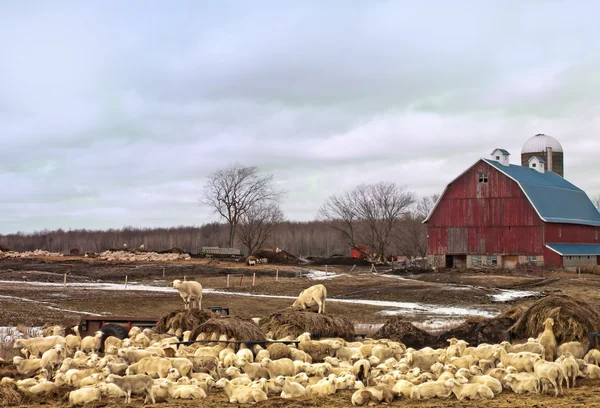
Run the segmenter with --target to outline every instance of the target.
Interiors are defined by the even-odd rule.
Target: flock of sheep
[[[424,348],[417,350],[395,341],[366,339],[362,341],[348,342],[338,338],[313,340],[308,332],[297,337],[298,346],[273,343],[267,347],[239,345],[239,350],[226,335],[185,346],[176,344],[190,339],[191,331],[160,334],[152,330],[133,327],[124,341],[112,336],[104,341],[104,354],[100,355],[102,332],[82,338],[78,335],[77,327],[73,328],[76,334],[64,336],[64,329],[57,326],[49,336],[16,340],[14,345],[24,356],[14,357],[15,368],[28,379],[20,380],[4,377],[0,383],[12,383],[24,393],[39,394],[52,392],[65,385],[70,387],[69,404],[79,405],[111,397],[125,399],[129,404],[132,395],[143,395],[145,403],[171,399],[205,399],[208,394],[223,391],[230,403],[255,403],[276,396],[283,398],[299,398],[329,396],[340,390],[354,390],[351,399],[353,406],[389,403],[398,398],[422,399],[455,397],[459,400],[490,399],[507,389],[515,393],[551,393],[557,396],[563,392],[563,383],[567,388],[575,386],[578,378],[600,379],[600,351],[593,349],[588,352],[585,343],[571,342],[557,346],[553,331],[553,319],[546,319],[545,329],[538,337],[520,345],[512,345],[507,342],[470,347],[464,340],[449,339],[449,347],[441,349]],[[315,304],[324,313],[326,292],[324,285],[316,285],[302,293],[293,305],[305,308]],[[173,286],[179,289],[186,305],[200,300],[195,283],[175,281]]]

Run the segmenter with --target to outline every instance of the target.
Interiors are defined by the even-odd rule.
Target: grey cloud
[[[200,223],[216,219],[206,208],[199,207],[198,200],[207,173],[234,162],[258,166],[273,174],[288,194],[283,206],[288,219],[311,220],[327,196],[363,182],[386,180],[406,184],[419,194],[432,194],[495,147],[507,147],[516,163],[523,142],[537,132],[555,135],[566,149],[566,177],[593,195],[600,192],[596,155],[600,148],[595,139],[600,128],[597,91],[600,41],[596,35],[595,4],[550,2],[543,4],[427,1],[409,7],[390,1],[328,2],[185,2],[106,2],[98,3],[8,3],[0,6],[0,13],[11,17],[0,29],[0,49],[5,62],[0,68],[0,184],[7,187],[0,197],[0,233],[48,228],[158,226]]]

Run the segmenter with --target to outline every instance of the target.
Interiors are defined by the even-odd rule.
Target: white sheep
[[[300,384],[296,382],[292,381],[288,378],[280,376],[276,380],[282,387],[282,391],[280,395],[281,398],[292,399],[301,398],[306,395],[306,389]]]
[[[585,356],[587,349],[587,345],[583,343],[576,341],[564,343],[558,347],[558,351],[557,353],[559,357],[565,355],[569,353],[576,359],[581,359]]]
[[[507,374],[504,378],[504,384],[516,394],[529,393],[540,393],[540,382],[538,378],[534,375],[527,373],[521,373],[519,374]]]
[[[102,345],[101,341],[103,336],[103,331],[98,331],[92,336],[87,336],[82,339],[80,345],[81,351],[86,352],[97,353],[100,349]]]
[[[557,349],[557,343],[553,331],[554,320],[551,318],[547,318],[544,323],[545,328],[543,332],[539,336],[538,342],[544,347],[545,353],[545,360],[550,362],[554,361]]]
[[[180,384],[173,383],[166,380],[159,386],[162,388],[167,389],[169,397],[176,399],[203,399],[207,397],[206,393],[199,387],[194,385]]]
[[[13,344],[13,348],[16,349],[26,348],[28,350],[32,357],[38,358],[46,351],[59,344],[63,346],[66,346],[65,338],[60,336],[49,336],[47,337],[39,337],[28,339],[16,339]]]
[[[43,368],[41,359],[25,359],[19,356],[15,356],[13,359],[13,363],[16,367],[18,372],[26,375],[30,375]]]
[[[64,360],[65,349],[61,344],[55,346],[51,349],[43,353],[41,360],[41,364],[44,369],[51,371],[62,364],[63,358]]]
[[[386,387],[381,385],[379,386],[369,387],[362,389],[357,390],[351,397],[352,406],[371,405],[375,405],[384,402],[389,405],[394,399],[392,392]]]
[[[336,377],[333,373],[327,377],[321,380],[316,384],[311,384],[306,387],[306,391],[308,396],[326,396],[335,394],[336,390],[336,383],[335,381]]]
[[[556,361],[560,365],[563,370],[567,384],[567,388],[570,388],[570,380],[573,387],[576,385],[576,380],[577,376],[581,374],[579,369],[579,365],[576,360],[571,353],[567,351],[565,354],[560,356]]]
[[[174,280],[172,284],[174,288],[178,290],[182,299],[183,299],[185,309],[189,309],[191,304],[191,308],[194,308],[194,304],[196,301],[198,305],[198,309],[201,309],[202,293],[202,287],[200,283],[195,281],[188,281]]]
[[[326,300],[327,294],[327,290],[325,286],[320,284],[309,287],[301,292],[296,300],[291,307],[301,307],[305,310],[309,307],[318,306],[318,313],[325,313]]]
[[[415,386],[413,389],[410,396],[411,399],[427,399],[436,397],[441,398],[449,398],[452,393],[452,388],[447,382],[441,381],[432,381],[424,383]]]
[[[67,354],[72,355],[72,354],[80,349],[81,341],[82,340],[79,334],[79,326],[74,326],[72,329],[75,334],[70,334],[65,337],[65,343]]]
[[[450,386],[452,391],[460,402],[466,399],[473,400],[490,399],[494,399],[494,394],[492,390],[485,385],[481,384],[469,384],[466,379],[456,380],[458,379],[449,379],[446,383],[449,388]]]
[[[268,371],[270,379],[274,379],[280,376],[285,376],[290,377],[296,375],[294,364],[292,360],[287,358],[284,358],[274,361],[265,357],[261,362],[259,367],[264,368]]]
[[[76,405],[84,405],[96,401],[101,401],[103,390],[106,394],[107,390],[106,386],[98,385],[100,386],[86,387],[69,392],[69,402],[71,406]]]
[[[591,364],[599,365],[600,363],[600,351],[596,349],[592,349],[585,355],[583,359],[586,363]]]
[[[230,403],[236,403],[245,404],[266,401],[268,398],[265,392],[261,389],[244,386],[235,386],[232,382],[225,378],[222,378],[214,385],[220,388],[223,388],[228,398]]]
[[[106,382],[116,384],[119,388],[125,392],[125,400],[128,405],[131,401],[131,395],[134,394],[144,393],[145,397],[144,404],[151,400],[154,405],[155,403],[155,399],[152,390],[152,384],[153,386],[152,378],[146,375],[127,375],[122,377],[112,374],[106,378]]]
[[[552,362],[548,362],[540,358],[534,361],[534,372],[540,379],[545,378],[551,383],[555,390],[555,396],[559,396],[559,387],[561,395],[563,392],[562,387],[562,383],[565,377],[562,367],[557,363]]]

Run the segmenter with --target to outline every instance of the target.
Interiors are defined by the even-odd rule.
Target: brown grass
[[[201,324],[193,328],[190,339],[196,339],[202,332],[205,336],[205,338],[211,338],[213,335],[218,337],[224,334],[229,338],[234,338],[238,341],[267,341],[259,326],[255,324],[252,320],[245,320],[231,316],[219,318],[212,318]]]
[[[537,301],[530,307],[510,329],[516,338],[524,339],[537,336],[544,331],[544,321],[548,318],[553,318],[554,322],[553,331],[558,344],[571,341],[586,341],[590,332],[597,332],[600,328],[600,316],[595,307],[583,301],[564,295],[552,295]]]
[[[17,391],[15,385],[9,384],[0,384],[0,407],[8,407],[17,406],[21,404],[22,399],[20,395]]]
[[[301,311],[290,308],[280,312],[274,313],[261,320],[260,325],[263,332],[267,333],[271,332],[274,339],[279,339],[290,336],[297,337],[303,333],[308,332],[319,337],[336,337],[343,338],[347,340],[353,340],[355,336],[354,324],[345,318],[326,314],[320,314],[308,311]]]
[[[183,331],[193,330],[196,327],[210,319],[215,317],[215,314],[208,310],[204,309],[194,309],[188,310],[180,309],[172,312],[162,317],[157,324],[157,330],[161,333],[165,333],[172,329],[175,331],[179,329]]]

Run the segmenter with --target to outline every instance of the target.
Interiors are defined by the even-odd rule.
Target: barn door
[[[463,227],[452,227],[447,229],[448,245],[448,253],[453,253],[466,254],[468,251],[468,232],[467,228]]]

